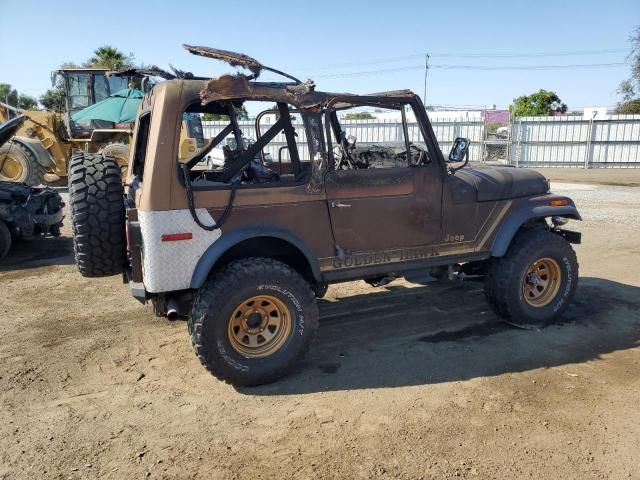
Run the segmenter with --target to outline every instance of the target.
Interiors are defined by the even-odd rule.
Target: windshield
[[[95,101],[92,103],[96,103],[105,99],[110,95],[108,84],[107,80],[105,75],[94,75],[94,97]]]
[[[125,77],[107,76],[109,86],[110,94],[114,94],[121,90],[128,88],[129,77]],[[96,101],[98,101],[97,99],[96,97]]]
[[[85,73],[79,73],[75,74],[70,74],[67,76],[69,107],[69,109],[73,112],[91,105],[89,87],[89,75]]]

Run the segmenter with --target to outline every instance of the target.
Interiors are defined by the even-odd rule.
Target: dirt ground
[[[536,170],[543,174],[553,182],[582,183],[619,186],[640,186],[640,169],[636,168],[618,168],[614,169],[610,168],[590,169],[564,168],[541,168]]]
[[[377,290],[359,282],[333,286],[321,304],[320,331],[311,352],[295,374],[270,386],[237,390],[209,376],[190,349],[186,323],[155,319],[149,307],[136,303],[119,277],[91,280],[80,277],[74,265],[68,227],[63,237],[20,244],[0,267],[0,365],[0,479],[186,478],[219,479],[439,478],[640,479],[640,344],[640,239],[640,188],[554,183],[554,191],[573,195],[586,221],[571,224],[583,233],[583,245],[577,246],[581,278],[576,297],[562,323],[539,330],[523,330],[503,324],[489,311],[479,283],[448,283],[420,286],[398,280]]]

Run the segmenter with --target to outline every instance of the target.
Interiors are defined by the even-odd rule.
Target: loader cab
[[[56,70],[52,75],[52,82],[54,87],[58,82],[62,82],[64,93],[64,122],[68,138],[89,138],[94,129],[112,129],[116,127],[112,122],[97,120],[75,122],[71,120],[71,116],[78,111],[103,100],[115,93],[128,87],[130,77],[108,75],[109,69],[83,67],[81,68],[64,68]]]

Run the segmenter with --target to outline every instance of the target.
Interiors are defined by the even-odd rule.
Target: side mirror
[[[448,162],[460,162],[464,161],[467,156],[470,143],[469,139],[459,137],[455,139],[455,140],[448,157]]]

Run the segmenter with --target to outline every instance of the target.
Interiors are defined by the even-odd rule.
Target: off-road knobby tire
[[[528,229],[517,233],[504,257],[493,259],[485,280],[485,297],[496,313],[509,321],[518,325],[543,326],[559,318],[572,300],[578,283],[578,264],[575,252],[570,244],[559,235],[541,229]],[[522,289],[524,278],[528,268],[537,260],[545,257],[554,258],[560,267],[561,277],[560,287],[554,298],[544,307],[533,307],[526,302]]]
[[[38,161],[35,155],[26,147],[22,143],[15,141],[11,141],[0,147],[0,172],[6,155],[9,155],[21,164],[22,168],[22,174],[14,178],[6,177],[0,173],[0,181],[23,182],[30,186],[36,186],[42,184],[45,172],[45,168]]]
[[[69,195],[75,259],[80,273],[86,277],[101,277],[119,274],[123,271],[125,239],[124,199],[119,167],[115,159],[97,154],[84,154],[72,155],[69,167]]]
[[[202,364],[217,378],[237,386],[254,386],[272,382],[282,377],[294,369],[308,349],[318,328],[318,310],[315,296],[309,285],[300,274],[282,262],[267,258],[247,258],[232,262],[215,273],[197,292],[188,325],[193,347]],[[243,300],[261,294],[275,296],[287,305],[291,314],[292,326],[291,332],[285,343],[273,354],[260,358],[247,358],[232,347],[227,334],[228,323],[234,311]]]
[[[4,222],[0,220],[0,260],[4,258],[8,253],[11,246],[12,240],[12,236],[10,230]]]

